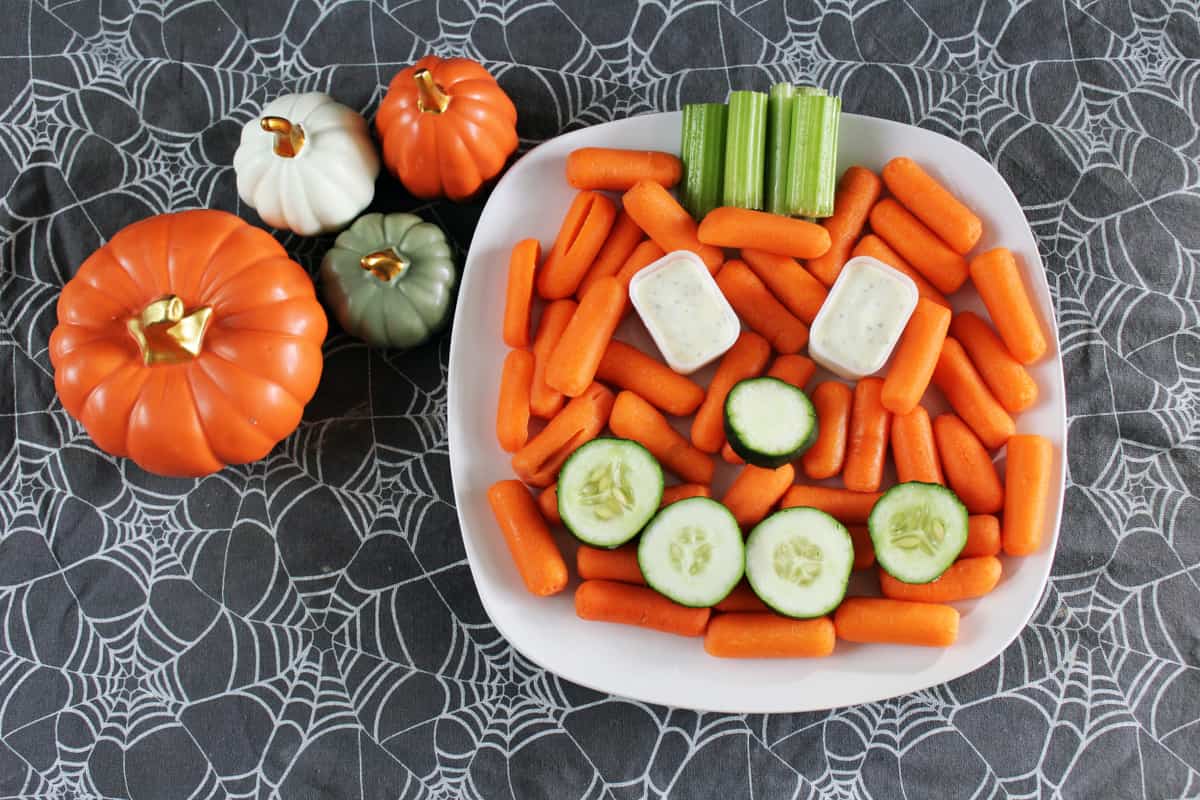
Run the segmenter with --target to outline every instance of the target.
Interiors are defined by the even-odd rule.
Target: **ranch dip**
[[[692,253],[685,251],[674,251],[639,271],[630,283],[630,296],[632,303],[664,358],[673,370],[686,375],[721,355],[733,345],[740,331],[739,319],[702,261]]]
[[[843,378],[856,379],[876,372],[887,362],[917,303],[918,291],[912,279],[873,257],[856,257],[845,264],[811,328],[809,347],[811,358]]]

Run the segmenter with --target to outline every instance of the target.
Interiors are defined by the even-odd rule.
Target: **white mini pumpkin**
[[[233,161],[239,194],[244,203],[256,209],[266,224],[308,236],[344,228],[366,208],[372,201],[380,163],[364,117],[321,92],[281,95],[263,107],[261,116],[245,124]]]

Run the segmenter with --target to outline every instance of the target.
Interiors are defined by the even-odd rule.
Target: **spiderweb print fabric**
[[[5,1],[0,44],[0,797],[77,798],[899,798],[1179,798],[1200,796],[1200,191],[1200,8],[1182,0],[1094,0],[727,3],[337,0]],[[1069,392],[1069,488],[1054,573],[1033,621],[999,659],[952,683],[893,700],[821,713],[762,716],[703,714],[614,699],[561,681],[515,654],[487,621],[469,574],[452,504],[446,440],[446,337],[410,353],[373,352],[336,330],[327,341],[324,379],[299,429],[264,460],[198,480],[163,480],[99,452],[55,397],[47,347],[58,291],[88,254],[128,223],[155,213],[209,205],[262,222],[238,202],[231,162],[241,126],[280,92],[322,90],[371,117],[393,73],[428,51],[482,60],[518,105],[523,149],[565,130],[785,81],[816,83],[844,96],[845,110],[913,123],[965,142],[997,167],[1014,189],[1036,233],[1056,303]],[[417,204],[384,177],[373,209],[417,211],[440,223],[465,253],[480,205]],[[277,233],[291,254],[312,272],[330,241]]]

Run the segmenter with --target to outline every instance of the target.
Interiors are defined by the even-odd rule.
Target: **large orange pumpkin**
[[[475,194],[483,183],[499,173],[518,144],[515,107],[493,77],[477,62],[463,58],[444,59],[430,55],[395,75],[379,107],[375,124],[383,146],[383,161],[413,195],[423,198],[446,197],[457,202]]]
[[[259,460],[298,425],[305,403],[312,397],[320,377],[327,322],[308,276],[269,234],[223,211],[197,210],[155,216],[130,225],[90,256],[64,287],[57,306],[58,324],[49,340],[56,388],[65,409],[81,422],[97,445],[111,454],[130,457],[147,471],[170,476],[200,476],[231,464]]]

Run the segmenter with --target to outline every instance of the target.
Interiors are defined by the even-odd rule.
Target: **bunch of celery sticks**
[[[680,200],[693,217],[699,220],[714,208],[722,205],[766,211],[781,215],[820,218],[832,215],[837,171],[837,147],[841,100],[816,87],[777,83],[766,93],[754,91],[731,91],[727,103],[687,104],[683,109],[681,156],[684,166]]]

